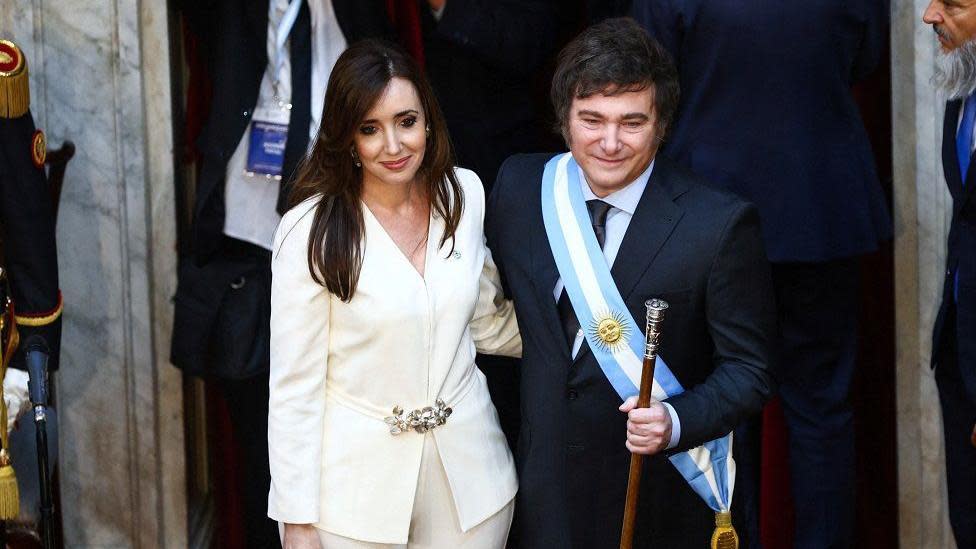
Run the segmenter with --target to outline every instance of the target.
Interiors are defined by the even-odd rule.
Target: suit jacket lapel
[[[954,198],[958,198],[962,189],[962,182],[956,147],[956,134],[962,102],[960,99],[947,102],[944,121],[942,154],[944,174],[950,191]]]
[[[612,268],[611,273],[621,295],[626,300],[633,291],[637,283],[650,266],[660,249],[670,236],[683,214],[683,210],[672,200],[685,192],[686,188],[678,184],[670,172],[669,166],[664,162],[658,160],[652,173],[646,190],[640,200],[623,239]]]
[[[976,151],[971,152],[970,165],[964,185],[961,176],[956,147],[956,136],[960,113],[962,106],[962,100],[947,101],[944,121],[943,138],[943,161],[944,173],[949,190],[953,198],[954,212],[957,214],[973,196],[973,187],[976,187]]]
[[[531,249],[532,253],[531,264],[532,280],[535,285],[536,294],[542,323],[550,329],[550,335],[562,351],[566,359],[570,358],[570,350],[566,344],[554,294],[555,285],[559,277],[558,271],[541,218],[541,211],[540,209],[539,227],[533,234]]]
[[[672,200],[684,192],[687,188],[674,178],[666,161],[657,159],[646,188],[633,215],[611,269],[611,274],[619,292],[625,301],[635,289],[637,283],[649,268],[660,249],[670,236],[683,214],[683,210]],[[589,346],[584,344],[574,361],[578,361],[590,352]]]

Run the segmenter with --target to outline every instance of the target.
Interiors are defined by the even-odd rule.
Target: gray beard
[[[960,99],[969,96],[976,88],[976,41],[971,40],[954,50],[947,53],[943,53],[939,55],[932,82],[946,93],[949,100]]]

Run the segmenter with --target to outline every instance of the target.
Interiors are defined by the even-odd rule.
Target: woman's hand
[[[319,536],[316,528],[310,524],[291,524],[285,523],[284,529],[283,549],[322,549]]]

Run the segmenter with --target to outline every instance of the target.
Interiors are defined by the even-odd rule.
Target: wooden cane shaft
[[[649,357],[645,356],[642,367],[641,383],[636,408],[649,408],[652,392],[656,355]]]
[[[633,539],[639,492],[641,482],[643,455],[632,453],[629,472],[624,514],[621,537],[620,549],[632,549]],[[650,404],[654,375],[654,368],[657,356],[649,356],[645,355],[642,367],[641,384],[638,397],[637,408],[647,408]]]
[[[620,545],[620,549],[631,549],[633,544],[633,540],[640,483],[641,482],[643,455],[639,454],[631,454],[628,482],[628,486],[626,495],[624,515]]]

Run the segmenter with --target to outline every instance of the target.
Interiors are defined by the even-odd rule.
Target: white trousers
[[[493,515],[466,532],[461,531],[450,487],[432,435],[426,433],[420,470],[410,525],[409,535],[407,544],[389,544],[368,542],[345,537],[319,530],[320,541],[323,549],[500,549],[505,547],[512,521],[514,509],[514,499]]]

